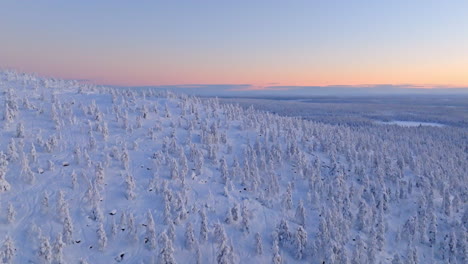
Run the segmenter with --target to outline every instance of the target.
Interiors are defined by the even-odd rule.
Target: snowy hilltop
[[[319,123],[292,117],[285,117],[233,104],[221,103],[215,98],[202,98],[151,89],[131,89],[103,87],[7,71],[0,73],[0,128],[0,261],[8,263],[316,263],[468,263],[467,240],[468,218],[468,128],[375,126],[352,127]]]

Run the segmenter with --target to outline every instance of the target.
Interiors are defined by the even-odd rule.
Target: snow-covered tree
[[[71,174],[71,184],[73,189],[76,189],[78,185],[78,181],[76,172],[75,171],[74,169]]]
[[[164,264],[175,264],[177,263],[174,257],[174,249],[172,244],[172,240],[170,240],[165,232],[163,232],[160,237],[161,251],[160,249],[159,256],[159,263]]]
[[[17,151],[15,140],[12,138],[11,138],[7,147],[7,159],[10,161],[17,161],[19,159],[19,155]]]
[[[299,226],[295,234],[296,255],[296,258],[300,260],[301,259],[302,259],[306,251],[307,241],[307,233],[303,227],[301,226]]]
[[[50,244],[49,238],[45,236],[42,236],[40,239],[40,244],[38,253],[41,258],[42,260],[43,258],[44,263],[52,263],[52,248]]]
[[[107,244],[107,236],[104,228],[102,223],[101,221],[98,225],[98,228],[97,232],[98,238],[99,250],[102,251],[106,248]]]
[[[179,179],[179,169],[178,162],[174,159],[172,159],[170,164],[171,179],[176,180],[174,179]]]
[[[217,243],[221,243],[223,241],[227,240],[227,238],[225,230],[223,226],[223,225],[218,222],[214,224],[214,232],[213,230],[214,239]]]
[[[398,253],[396,253],[393,258],[391,264],[403,264],[403,263]]]
[[[234,223],[232,222],[234,221],[233,218],[231,208],[228,208],[225,219],[225,223],[228,224]]]
[[[123,212],[122,210],[121,216],[120,214],[119,227],[121,231],[124,231],[128,228],[127,224],[128,226],[127,219],[127,215],[124,210]]]
[[[241,225],[243,232],[247,234],[250,233],[250,222],[249,224],[250,213],[248,210],[246,205],[244,204],[241,209]]]
[[[50,199],[49,194],[47,190],[45,190],[43,194],[43,197],[41,201],[41,208],[44,213],[48,211],[49,209],[49,201]]]
[[[275,240],[273,242],[273,246],[272,248],[273,252],[272,263],[275,264],[281,264],[282,262],[282,256],[281,258],[278,242],[279,241]]]
[[[24,125],[21,121],[19,124],[18,122],[16,133],[16,137],[19,138],[23,138],[25,137],[25,133],[24,129],[25,131]]]
[[[21,174],[24,179],[27,183],[32,184],[35,182],[35,176],[29,165],[29,163],[28,159],[26,155],[24,155],[21,162]]]
[[[205,242],[207,240],[208,236],[208,226],[207,217],[205,212],[203,209],[199,211],[199,213],[201,222],[200,223],[200,235],[199,239],[201,243]]]
[[[292,209],[293,205],[292,200],[292,185],[293,184],[289,183],[286,191],[283,197],[283,209],[284,207],[287,211],[288,210]]]
[[[289,230],[289,226],[286,220],[284,219],[283,218],[277,228],[278,238],[279,245],[283,246],[285,244],[291,241],[291,234]]]
[[[218,264],[229,264],[234,263],[232,248],[228,243],[229,242],[225,239],[221,241],[221,242],[219,245],[217,254],[216,259]]]
[[[37,153],[34,143],[31,143],[31,147],[30,154],[32,162],[35,163],[37,162]]]
[[[96,166],[95,167],[95,181],[96,185],[100,186],[104,185],[105,181],[105,173],[104,168],[101,162],[98,162]]]
[[[194,232],[192,224],[189,221],[186,226],[185,235],[185,245],[188,250],[190,250],[194,248],[196,243],[195,236],[194,237]]]
[[[74,159],[76,164],[80,164],[81,157],[82,155],[80,147],[76,146],[73,152]]]
[[[110,218],[112,219],[111,222],[111,238],[115,238],[116,234],[117,236],[118,230],[118,226],[116,222],[114,217]]]
[[[8,162],[6,155],[2,152],[0,152],[0,193],[4,192],[9,191],[11,187],[7,180],[6,181],[6,177]]]
[[[150,249],[154,250],[155,248],[156,250],[157,243],[156,236],[156,232],[155,225],[152,213],[151,214],[151,210],[148,210],[147,214],[146,227],[146,236],[145,243],[148,243]]]
[[[63,229],[62,231],[63,239],[66,244],[70,244],[74,241],[72,239],[73,231],[73,227],[72,220],[69,214],[66,214],[63,221]]]
[[[257,255],[261,255],[263,254],[263,250],[262,239],[260,233],[257,232],[255,235],[255,246]]]
[[[126,176],[125,181],[126,191],[126,195],[128,200],[133,200],[136,198],[135,191],[136,186],[135,181],[133,177],[130,173],[127,173]]]
[[[445,215],[449,217],[451,216],[452,207],[451,203],[450,194],[448,190],[447,189],[444,193],[443,198],[443,206]]]
[[[12,262],[16,254],[15,252],[16,250],[14,243],[11,237],[7,235],[3,243],[1,252],[0,253],[0,258],[5,264],[14,263]]]
[[[430,216],[429,226],[428,227],[427,234],[429,243],[431,247],[435,247],[437,240],[436,242],[437,234],[437,219],[434,213],[433,212]]]
[[[304,226],[305,225],[305,221],[306,217],[304,205],[302,200],[301,199],[296,210],[296,215],[295,213],[296,219],[300,225]]]
[[[62,238],[62,234],[60,233],[58,233],[54,243],[53,250],[53,259],[54,259],[56,263],[64,263],[63,256],[63,251],[66,245]]]
[[[166,194],[164,200],[164,222],[166,225],[170,223],[171,222],[173,222],[172,218],[171,207],[170,199],[168,198],[170,194],[170,192],[166,192]]]
[[[358,230],[367,230],[368,226],[368,210],[366,202],[363,200],[362,200],[359,205],[359,210],[356,217],[357,225],[358,226],[356,226]]]
[[[175,226],[173,221],[170,221],[168,224],[166,233],[170,240],[174,241],[175,237]]]
[[[240,213],[239,212],[239,208],[238,204],[235,204],[231,209],[232,218],[234,222],[237,222],[239,218]]]
[[[7,222],[10,224],[14,222],[14,220],[15,222],[16,212],[14,208],[12,203],[8,203],[7,214]]]

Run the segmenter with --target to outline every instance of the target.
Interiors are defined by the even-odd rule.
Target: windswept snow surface
[[[242,108],[231,104],[219,104],[216,99],[203,99],[148,89],[134,90],[90,86],[71,81],[42,78],[8,71],[0,73],[1,108],[0,167],[0,259],[8,263],[81,263],[175,263],[467,263],[467,206],[468,136],[466,128],[428,127],[409,129],[395,126],[359,127],[334,126]]]
[[[377,124],[390,125],[396,125],[404,127],[411,127],[428,126],[439,127],[443,127],[444,125],[439,123],[425,122],[407,121],[391,121],[385,122],[381,121],[376,123],[379,123]]]

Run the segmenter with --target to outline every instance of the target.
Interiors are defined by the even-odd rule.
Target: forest
[[[315,103],[293,100],[199,97],[151,88],[137,89],[98,86],[75,81],[49,78],[3,70],[0,74],[0,128],[0,260],[6,263],[273,263],[393,263],[467,263],[468,195],[468,133],[466,101],[454,99],[454,108],[430,105],[428,98],[420,105],[410,105],[400,99],[389,102],[342,103],[338,101]],[[386,121],[393,120],[435,122],[444,126],[406,126],[374,124],[374,120]],[[418,111],[423,120],[410,111]]]

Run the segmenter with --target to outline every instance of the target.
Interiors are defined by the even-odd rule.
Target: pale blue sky
[[[0,3],[0,30],[1,34],[0,67],[8,67],[66,78],[88,79],[100,83],[128,85],[194,84],[250,84],[261,87],[273,83],[281,85],[352,85],[367,84],[468,85],[468,1],[399,0],[387,1],[362,0],[358,1],[177,1],[21,1],[5,0]]]

